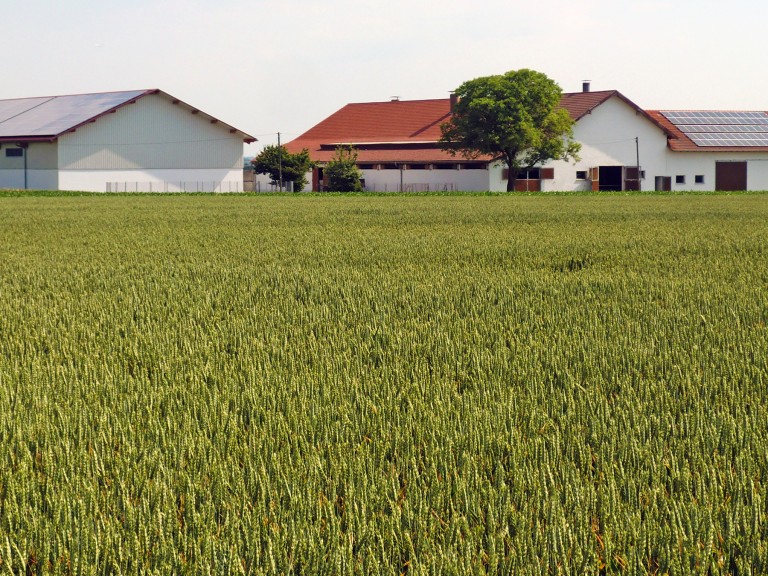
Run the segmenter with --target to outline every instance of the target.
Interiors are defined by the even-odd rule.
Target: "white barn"
[[[552,161],[529,172],[516,181],[518,191],[725,190],[768,190],[768,112],[643,110],[616,90],[591,92],[586,82],[581,92],[563,94],[561,104],[575,121],[574,137],[582,146],[579,162]],[[358,162],[367,189],[383,191],[462,190],[506,191],[506,174],[501,165],[482,158],[471,161],[451,156],[439,148],[440,125],[449,119],[452,106],[450,99],[349,104],[286,145],[291,153],[307,148],[312,158],[321,164],[312,175],[312,190],[323,189],[322,164],[331,158],[336,147],[341,144],[354,146],[358,152]]]
[[[160,90],[144,90],[0,100],[0,188],[109,192],[114,191],[212,191],[235,192],[243,190],[243,144],[253,142],[255,138]]]

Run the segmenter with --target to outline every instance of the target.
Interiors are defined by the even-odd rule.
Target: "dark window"
[[[21,148],[6,148],[6,157],[22,157],[23,155],[23,149]]]
[[[695,175],[695,183],[698,184],[704,184],[704,175]]]
[[[410,169],[417,170],[423,170],[428,169],[428,165],[426,164],[411,164],[407,167]]]
[[[400,165],[395,163],[385,163],[380,165],[380,169],[392,170],[396,170],[400,168]]]
[[[462,164],[462,169],[466,169],[470,170],[477,169],[486,169],[487,165],[484,163],[465,163],[467,164]]]
[[[576,179],[581,180],[586,180],[587,178],[587,171],[583,170],[585,171],[577,171],[576,174]]]
[[[685,184],[685,176],[683,175],[676,175],[675,179],[675,183],[678,184]]]
[[[519,172],[517,178],[520,179],[527,179],[536,180],[540,179],[540,170],[537,168],[529,170],[525,171],[525,170]]]
[[[368,170],[375,169],[377,165],[373,164],[359,164],[358,167],[359,169],[364,170]]]
[[[434,170],[435,169],[444,170],[451,170],[456,169],[457,165],[452,163],[439,163],[433,165]]]
[[[641,179],[645,179],[646,176],[645,171],[646,170],[641,170],[640,173],[640,177]]]

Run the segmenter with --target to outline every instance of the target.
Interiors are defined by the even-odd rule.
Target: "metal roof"
[[[0,100],[0,141],[15,141],[54,140],[59,136],[89,122],[93,122],[101,116],[109,113],[148,94],[163,94],[175,104],[182,102],[156,89],[152,89],[44,97],[39,97],[4,100]],[[240,134],[246,142],[254,142],[255,138],[226,124],[222,123],[230,128],[230,132]],[[191,106],[183,104],[194,113],[200,112]],[[213,122],[218,120],[206,114]]]

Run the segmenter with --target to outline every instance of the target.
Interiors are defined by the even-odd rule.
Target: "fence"
[[[365,190],[373,192],[401,192],[408,193],[431,192],[455,192],[457,188],[455,183],[411,183],[402,185],[396,184],[391,186],[391,190],[387,184],[384,184],[383,189],[379,188],[375,185],[366,185]]]
[[[106,192],[209,192],[230,193],[243,191],[243,183],[239,181],[194,181],[160,182],[106,182]]]

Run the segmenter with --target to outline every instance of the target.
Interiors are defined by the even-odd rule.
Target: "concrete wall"
[[[243,192],[243,174],[241,169],[156,169],[134,170],[63,170],[59,172],[59,190],[104,192]]]

